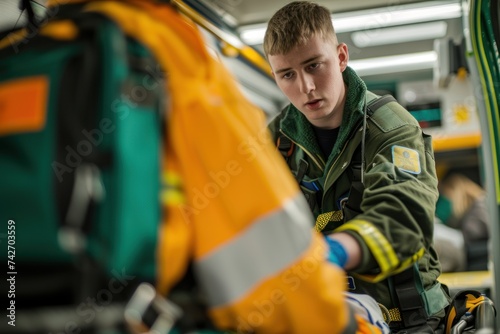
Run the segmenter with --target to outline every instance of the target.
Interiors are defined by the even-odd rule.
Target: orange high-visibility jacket
[[[162,199],[165,204],[165,218],[159,234],[158,265],[158,289],[164,294],[184,276],[188,264],[192,263],[199,284],[206,295],[211,318],[218,328],[259,333],[380,333],[377,329],[352,316],[342,294],[346,286],[344,271],[326,261],[326,246],[321,236],[312,231],[313,221],[306,203],[281,158],[270,141],[262,112],[248,102],[239,91],[233,78],[222,65],[209,54],[196,26],[167,5],[148,1],[90,1],[85,9],[102,13],[117,21],[127,34],[140,41],[149,48],[167,74],[167,91],[170,101],[168,109],[164,177],[165,185]],[[58,0],[54,0],[48,4],[57,5]]]

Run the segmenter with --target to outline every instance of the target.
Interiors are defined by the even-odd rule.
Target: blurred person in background
[[[484,189],[465,175],[458,173],[454,173],[443,178],[439,185],[439,197],[436,208],[435,243],[444,272],[449,272],[469,270],[487,270],[488,244],[490,233],[490,224],[486,202],[486,193]]]

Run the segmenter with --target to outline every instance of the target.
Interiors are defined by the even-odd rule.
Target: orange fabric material
[[[77,37],[79,31],[73,22],[66,20],[62,21],[54,22],[48,25],[42,26],[40,29],[40,34],[49,36],[52,38],[63,40],[71,40]]]
[[[296,262],[275,276],[269,278],[243,299],[234,304],[210,310],[211,317],[224,328],[235,328],[239,334],[255,330],[259,333],[343,333],[342,329],[347,325],[349,315],[341,292],[346,285],[344,272],[338,267],[331,265],[325,265],[326,246],[319,234],[314,234],[314,241],[304,255]]]
[[[358,328],[357,333],[361,333],[366,334],[370,333],[371,334],[380,334],[382,333],[380,329],[366,322],[361,316],[357,315],[355,316]]]
[[[0,39],[0,49],[2,49],[15,46],[26,38],[27,38],[29,34],[27,30],[27,29],[24,28],[10,33],[4,38]]]
[[[139,40],[148,47],[168,74],[167,89],[171,101],[167,123],[167,141],[165,147],[165,166],[169,174],[182,178],[186,203],[164,203],[166,221],[161,227],[158,255],[158,287],[164,294],[182,277],[189,262],[202,258],[244,232],[251,224],[281,208],[285,202],[299,194],[299,189],[270,140],[263,113],[250,103],[238,89],[233,78],[222,65],[210,56],[195,25],[167,6],[143,1],[130,0],[126,2],[92,2],[86,9],[101,12],[116,20],[126,33]],[[343,271],[325,261],[326,246],[320,234],[314,234],[310,247],[302,256],[274,276],[266,278],[239,300],[230,305],[210,310],[214,323],[221,328],[242,329],[250,327],[257,333],[342,333],[348,320],[348,312],[342,293],[346,285]]]
[[[0,135],[13,134],[11,133],[33,132],[40,131],[44,126],[46,122],[47,104],[49,85],[48,78],[41,76],[36,77],[24,78],[5,82],[0,85]]]
[[[184,19],[169,7],[139,2],[146,11],[138,11],[136,7],[128,6],[114,2],[94,2],[85,7],[90,11],[98,10],[117,20],[125,31],[148,46],[163,67],[168,69],[168,89],[172,104],[169,110],[166,153],[168,168],[182,177],[188,203],[179,207],[184,223],[195,224],[194,237],[199,240],[193,250],[195,259],[202,257],[231,239],[259,217],[281,207],[284,201],[297,195],[298,189],[272,144],[265,126],[264,114],[247,100],[238,89],[233,78],[224,67],[207,53],[205,45],[195,26]],[[269,179],[269,175],[273,175],[273,183]],[[275,173],[282,169],[284,173]]]

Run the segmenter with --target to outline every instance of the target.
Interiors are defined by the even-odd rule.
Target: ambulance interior
[[[336,1],[317,1],[331,10],[334,25],[339,41],[348,44],[350,58],[349,64],[367,84],[368,89],[380,95],[391,94],[414,115],[426,133],[432,135],[440,190],[440,198],[436,209],[435,242],[444,271],[439,280],[448,285],[453,293],[469,287],[482,291],[498,303],[499,296],[494,287],[499,285],[498,240],[498,217],[495,213],[497,205],[483,198],[495,195],[491,191],[480,199],[477,194],[486,194],[486,171],[491,163],[488,153],[481,148],[485,125],[481,120],[477,101],[482,99],[479,79],[466,56],[470,50],[469,19],[470,1],[453,0],[441,1]],[[184,2],[198,13],[205,13],[202,18],[193,15],[205,32],[208,43],[220,59],[230,67],[246,95],[266,112],[270,121],[288,102],[274,83],[265,62],[246,51],[249,46],[263,56],[262,42],[266,23],[274,12],[290,1],[242,0],[202,0]],[[463,241],[468,232],[460,229],[467,224],[486,225],[486,234],[474,241]],[[462,207],[462,218],[446,226],[447,212],[446,203],[450,197],[456,208]],[[468,205],[462,202],[467,197]]]
[[[332,10],[332,17],[339,41],[348,44],[350,56],[349,64],[366,82],[368,89],[380,95],[391,94],[414,115],[426,133],[432,135],[439,182],[448,185],[458,178],[466,183],[456,187],[471,187],[484,189],[484,179],[481,155],[481,130],[476,101],[478,90],[473,81],[465,55],[468,46],[464,31],[467,27],[467,1],[399,1],[389,5],[387,1],[318,1]],[[234,73],[242,89],[251,100],[264,110],[270,120],[287,104],[287,100],[275,85],[269,68],[263,59],[248,51],[248,45],[263,58],[262,40],[267,21],[273,13],[289,1],[202,0],[198,1],[184,1],[186,15],[191,15],[203,29],[210,48]],[[437,251],[442,251],[443,273],[442,278],[457,289],[472,284],[486,290],[490,289],[492,284],[490,246],[487,238],[465,245],[461,231],[455,226],[451,228],[443,223],[447,216],[440,200],[436,221],[436,244],[440,245]],[[459,251],[450,255],[445,252],[449,248]],[[483,205],[480,210],[487,211]]]
[[[481,150],[483,128],[476,103],[481,94],[477,79],[473,77],[466,54],[470,47],[467,34],[469,0],[422,1],[402,0],[397,1],[375,0],[332,0],[316,1],[332,10],[333,22],[340,42],[348,44],[350,57],[349,64],[366,82],[368,89],[380,95],[391,94],[414,115],[426,133],[432,135],[439,183],[446,181],[450,175],[458,174],[485,191],[487,187],[484,173],[486,161]],[[288,102],[274,82],[271,72],[263,55],[262,41],[266,23],[274,12],[290,1],[278,0],[172,0],[179,10],[198,24],[212,53],[229,67],[245,95],[264,111],[270,121]],[[497,217],[489,217],[489,237],[467,245],[461,265],[455,265],[453,258],[440,279],[454,289],[474,288],[483,290],[499,302],[493,288],[500,283],[498,275],[494,275],[493,264],[500,266],[496,258],[500,253],[496,247],[499,238]],[[5,0],[0,3],[0,31],[21,24],[26,18],[19,9],[18,0]],[[461,250],[465,247],[459,228],[455,228],[457,239],[451,233],[436,231],[436,237],[443,237],[438,241]],[[45,0],[31,1],[39,15],[43,15]],[[443,222],[436,221],[442,228]]]

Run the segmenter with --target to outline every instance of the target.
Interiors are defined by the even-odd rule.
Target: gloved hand
[[[328,245],[329,249],[329,251],[327,257],[328,261],[339,266],[343,268],[345,265],[347,261],[348,256],[346,251],[344,247],[336,240],[330,237],[331,236],[326,236],[325,239]]]

